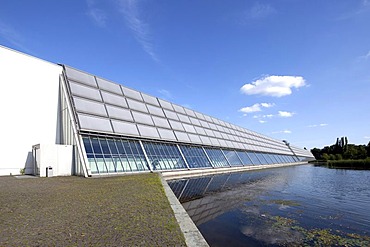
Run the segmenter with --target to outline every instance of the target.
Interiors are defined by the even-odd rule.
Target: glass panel
[[[164,109],[164,112],[167,118],[177,120],[179,120],[177,114],[175,112]]]
[[[113,92],[113,93],[122,94],[121,91],[121,89],[119,85],[106,80],[100,78],[96,78],[100,89],[101,89]]]
[[[245,165],[253,165],[252,161],[251,160],[247,154],[246,152],[238,151],[236,151],[239,157],[242,161],[242,164]]]
[[[141,96],[140,92],[121,86],[122,88],[122,90],[125,96],[141,101],[143,101]]]
[[[195,168],[212,167],[209,161],[202,148],[193,146],[180,145],[180,149],[181,149],[184,156],[189,166],[189,168]]]
[[[112,132],[111,124],[110,123],[109,119],[105,118],[101,118],[88,115],[78,114],[79,124],[80,122],[80,127],[83,129],[92,130],[96,130],[106,132]]]
[[[95,78],[91,75],[83,72],[66,66],[65,68],[66,70],[67,77],[79,81],[88,85],[94,86],[95,87],[97,86],[95,80]]]
[[[276,158],[274,154],[268,154],[269,156],[272,160],[274,164],[280,163]]]
[[[90,149],[92,153],[88,155],[88,160],[90,164],[92,173],[97,173],[137,171],[141,171],[148,170],[148,166],[140,145],[138,141],[128,140],[115,139],[111,138],[100,138],[84,136],[83,139],[86,146],[91,141]]]
[[[103,155],[99,154],[98,154],[96,156],[95,154],[96,160],[96,162],[99,174],[100,173],[107,173],[107,171],[104,160]]]
[[[160,137],[156,128],[154,127],[147,126],[143,125],[139,125],[139,123],[137,126],[141,136],[144,137],[151,137],[158,138]]]
[[[118,151],[115,143],[114,140],[108,139],[107,142],[108,140],[108,145],[110,150],[112,154],[118,154]]]
[[[132,112],[133,117],[135,120],[135,122],[140,123],[146,124],[149,125],[154,125],[152,119],[150,115],[146,114],[133,111]]]
[[[277,161],[277,163],[284,163],[284,162],[280,157],[280,155],[276,155],[276,153],[274,156]]]
[[[159,106],[159,104],[156,98],[152,96],[141,93],[142,96],[145,102],[151,104]]]
[[[283,160],[284,158],[285,163],[289,163],[289,158],[288,160],[287,155],[282,155]]]
[[[115,163],[110,155],[106,155],[104,156],[105,160],[106,166],[108,170],[109,173],[116,172],[115,165]]]
[[[262,153],[263,156],[267,162],[267,164],[273,164],[274,162],[273,161],[267,153]]]
[[[112,123],[115,133],[119,133],[131,135],[139,135],[139,133],[136,124],[112,120]]]
[[[157,129],[161,138],[164,139],[175,140],[176,142],[176,138],[173,131],[171,130],[164,129],[158,128]]]
[[[294,162],[295,162],[292,156],[288,156],[289,161],[293,163]]]
[[[230,166],[227,161],[225,157],[220,149],[215,149],[205,148],[205,150],[212,163],[213,166],[216,167]]]
[[[264,157],[262,153],[256,152],[256,155],[261,163],[262,164],[268,164],[268,163]]]
[[[125,98],[120,96],[105,92],[101,92],[104,102],[107,103],[123,107],[128,108],[127,102],[126,102]]]
[[[76,83],[71,82],[69,83],[71,91],[73,95],[81,96],[85,98],[96,100],[102,102],[101,96],[98,89],[93,88],[81,85]]]
[[[93,154],[87,154],[87,158],[90,166],[90,170],[92,174],[94,174],[98,173],[98,170],[96,164],[95,159]]]
[[[172,105],[173,107],[176,112],[186,114],[186,113],[183,107],[173,104]]]
[[[172,104],[169,102],[165,101],[161,99],[158,99],[160,104],[162,107],[163,108],[164,108],[168,109],[173,110]]]
[[[143,112],[148,112],[148,111],[145,104],[141,102],[139,102],[135,100],[127,99],[127,102],[130,108],[131,109],[132,109]]]
[[[96,138],[91,138],[92,148],[93,146],[93,152],[96,154],[100,154],[102,153],[100,143],[98,139]]]
[[[261,163],[258,159],[255,153],[253,152],[247,152],[248,155],[252,161],[253,164],[256,165],[260,165]]]
[[[122,163],[120,157],[118,155],[114,155],[113,157],[112,155],[112,158],[115,168],[117,172],[123,172],[125,171],[122,165]]]
[[[102,149],[102,153],[106,155],[110,155],[110,150],[108,146],[107,140],[105,139],[99,138],[100,144]]]
[[[115,107],[107,105],[106,106],[108,113],[109,117],[112,118],[128,121],[133,121],[133,119],[130,110],[122,108]]]
[[[230,165],[234,166],[238,166],[242,165],[242,163],[237,154],[234,150],[223,150],[224,153],[226,157],[230,164]]]
[[[147,105],[147,107],[149,111],[151,114],[160,116],[165,117],[165,116],[162,109],[160,107],[156,107],[151,105]]]
[[[83,137],[83,141],[86,153],[93,153],[93,151],[91,146],[90,139],[87,137]]]
[[[154,171],[155,170],[178,169],[183,169],[187,168],[176,145],[173,145],[165,143],[143,142],[144,148],[146,150],[147,156],[151,165]]]

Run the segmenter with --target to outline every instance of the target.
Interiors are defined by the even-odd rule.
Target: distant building
[[[0,46],[0,75],[1,89],[0,93],[1,127],[1,150],[0,175],[19,174],[22,168],[26,168],[24,172],[42,176],[71,175],[92,176],[102,174],[114,174],[159,170],[210,168],[303,162],[314,159],[311,153],[307,150],[292,146],[287,142],[274,139],[195,111],[126,87],[68,66],[55,64]]]

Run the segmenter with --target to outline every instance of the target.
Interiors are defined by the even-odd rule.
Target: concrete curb
[[[161,173],[157,173],[160,177],[164,190],[173,211],[176,219],[180,227],[180,228],[184,235],[186,244],[189,247],[209,246],[208,244],[198,229],[177,198],[163,177]]]
[[[234,167],[222,167],[211,169],[213,168],[200,169],[184,170],[178,171],[174,170],[170,171],[162,171],[161,173],[166,180],[169,180],[185,178],[204,176],[218,174],[220,174],[238,172],[242,172],[256,170],[282,167],[299,165],[308,164],[307,162],[298,162],[294,163],[277,164],[263,165],[250,166]]]

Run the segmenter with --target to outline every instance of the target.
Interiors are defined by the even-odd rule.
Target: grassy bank
[[[96,178],[88,179],[77,177],[30,178],[19,179],[12,177],[0,177],[0,246],[185,246],[185,240],[180,230],[164,192],[158,174],[142,174],[118,177]]]
[[[320,161],[312,162],[318,164],[327,166],[331,168],[342,168],[361,169],[370,169],[370,159],[363,159],[361,160],[336,160]]]

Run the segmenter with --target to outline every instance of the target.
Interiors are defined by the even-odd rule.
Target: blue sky
[[[310,148],[334,144],[337,137],[347,136],[350,143],[367,144],[370,140],[370,0],[324,0],[226,1],[212,0],[194,1],[114,0],[58,1],[50,0],[28,1],[1,0],[0,17],[0,44],[55,63],[63,63],[130,87],[275,138],[288,140],[293,145]]]

